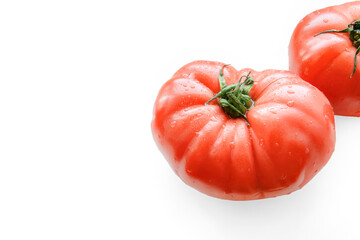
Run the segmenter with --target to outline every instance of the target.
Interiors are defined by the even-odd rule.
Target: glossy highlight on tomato
[[[335,140],[334,115],[330,103],[319,90],[289,71],[269,70],[258,72],[251,69],[243,69],[239,71],[222,63],[207,61],[196,61],[186,65],[176,72],[171,79],[162,86],[154,105],[152,128],[154,140],[174,171],[185,183],[206,194],[214,197],[231,200],[247,200],[267,198],[291,193],[301,188],[314,177],[319,170],[328,162],[334,150]],[[241,79],[250,79],[242,88],[246,96],[247,90],[253,104],[247,108],[244,117],[231,116],[222,109],[229,106],[220,104],[221,98],[207,102],[226,87],[232,88],[233,94],[241,98],[235,87]],[[236,105],[229,93],[222,95],[225,100]],[[219,82],[219,73],[223,68],[223,83]]]
[[[360,64],[356,64],[360,58],[358,54],[360,50],[360,1],[355,1],[314,11],[301,20],[295,29],[292,36],[289,47],[289,69],[300,76],[304,80],[315,86],[325,94],[333,106],[335,114],[347,116],[360,116]]]

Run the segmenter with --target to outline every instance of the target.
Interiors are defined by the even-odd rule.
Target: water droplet
[[[213,115],[210,119],[210,121],[216,121],[218,119],[214,116]]]
[[[278,114],[277,113],[274,109],[270,109],[269,111],[274,114]]]
[[[309,68],[306,67],[304,71],[304,75],[307,76],[309,75]]]
[[[231,149],[235,148],[234,147],[234,142],[230,142],[229,144]]]
[[[329,20],[327,19],[323,19],[324,24],[325,23],[328,23]]]
[[[185,78],[186,78],[190,75],[186,74],[181,75]]]
[[[193,88],[191,89],[194,89],[196,87],[193,85],[189,87]]]
[[[290,152],[288,154],[290,158],[292,156],[292,152]]]
[[[287,102],[287,106],[292,107],[294,106],[294,101],[292,100]]]
[[[259,144],[261,146],[265,145],[264,144],[264,140],[262,139],[260,139]]]
[[[197,113],[196,115],[197,117],[201,117],[202,115],[202,113]]]
[[[305,150],[305,152],[307,155],[310,151],[311,150],[307,147]]]
[[[296,93],[292,90],[288,90],[287,93],[292,94]]]
[[[279,147],[279,143],[277,142],[275,142],[275,146],[278,147]]]
[[[171,122],[170,125],[171,128],[174,128],[176,124],[176,121],[175,120]]]

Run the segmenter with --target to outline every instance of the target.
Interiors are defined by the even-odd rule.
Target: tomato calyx
[[[244,118],[247,122],[246,114],[249,109],[253,107],[254,102],[249,95],[249,93],[254,84],[254,79],[250,76],[251,72],[250,72],[245,76],[241,76],[237,84],[233,84],[228,86],[225,81],[223,74],[223,69],[229,65],[224,65],[220,70],[219,74],[220,92],[213,97],[204,104],[206,105],[217,98],[219,98],[218,104],[224,111],[228,116],[234,119],[239,118]],[[245,78],[243,82],[243,78]]]
[[[350,77],[351,79],[354,74],[356,70],[357,62],[357,55],[359,54],[360,50],[360,19],[358,20],[356,20],[349,24],[348,27],[342,30],[329,30],[325,31],[315,34],[315,36],[326,33],[349,33],[349,37],[352,44],[357,50],[355,53],[354,60],[354,64],[353,71]]]

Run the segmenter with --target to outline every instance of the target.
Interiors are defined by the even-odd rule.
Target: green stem
[[[223,75],[223,70],[225,67],[231,65],[229,64],[225,65],[221,68],[219,75],[220,88],[221,90],[227,87],[227,85],[225,79]]]
[[[339,31],[337,30],[329,30],[318,33],[313,36],[317,36],[321,34],[328,33],[347,33],[351,31],[353,29],[349,28],[344,29]]]
[[[230,103],[244,115],[247,111],[247,109],[241,101],[240,99],[235,96],[232,92],[228,92],[227,94],[228,100]]]
[[[228,86],[223,89],[212,98],[205,103],[206,106],[209,102],[210,102],[214,100],[219,97],[223,97],[226,93],[232,90],[236,87],[235,85],[231,85],[229,86]]]
[[[354,66],[353,71],[350,78],[352,78],[352,77],[354,74],[356,70],[357,62],[357,55],[358,55],[360,51],[360,47],[359,46],[355,54],[354,61]]]
[[[241,76],[234,90],[234,95],[238,97],[241,92],[242,88],[241,90],[242,86],[241,85],[241,81],[244,76]]]
[[[218,103],[222,108],[227,115],[232,118],[244,118],[247,122],[246,114],[248,110],[252,107],[254,102],[249,95],[249,93],[254,83],[254,79],[250,76],[250,72],[245,76],[241,76],[237,84],[234,84],[227,86],[223,74],[223,68],[229,65],[225,65],[220,69],[219,76],[220,92],[213,97],[205,103],[205,105],[217,98],[220,98]],[[245,79],[242,83],[242,80],[244,77]]]

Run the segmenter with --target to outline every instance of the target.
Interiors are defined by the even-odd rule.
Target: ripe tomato
[[[337,6],[333,6],[313,12],[300,21],[293,33],[289,47],[289,56],[290,70],[296,73],[303,79],[320,89],[327,97],[333,106],[335,114],[349,116],[360,116],[360,64],[355,64],[360,57],[357,55],[360,49],[360,20],[360,1],[356,1]]]
[[[328,161],[334,150],[335,138],[334,117],[332,107],[326,98],[319,90],[302,80],[296,75],[288,71],[270,70],[259,72],[249,69],[238,70],[218,62],[197,61],[186,65],[176,72],[170,80],[163,85],[155,102],[152,126],[153,137],[159,148],[177,175],[187,184],[208,195],[228,200],[243,200],[258,199],[288,194],[304,186]],[[239,103],[245,108],[245,112],[234,110],[230,105],[237,107]],[[221,98],[209,102],[221,89]],[[243,83],[238,85],[239,78]],[[239,101],[233,99],[234,95]]]

